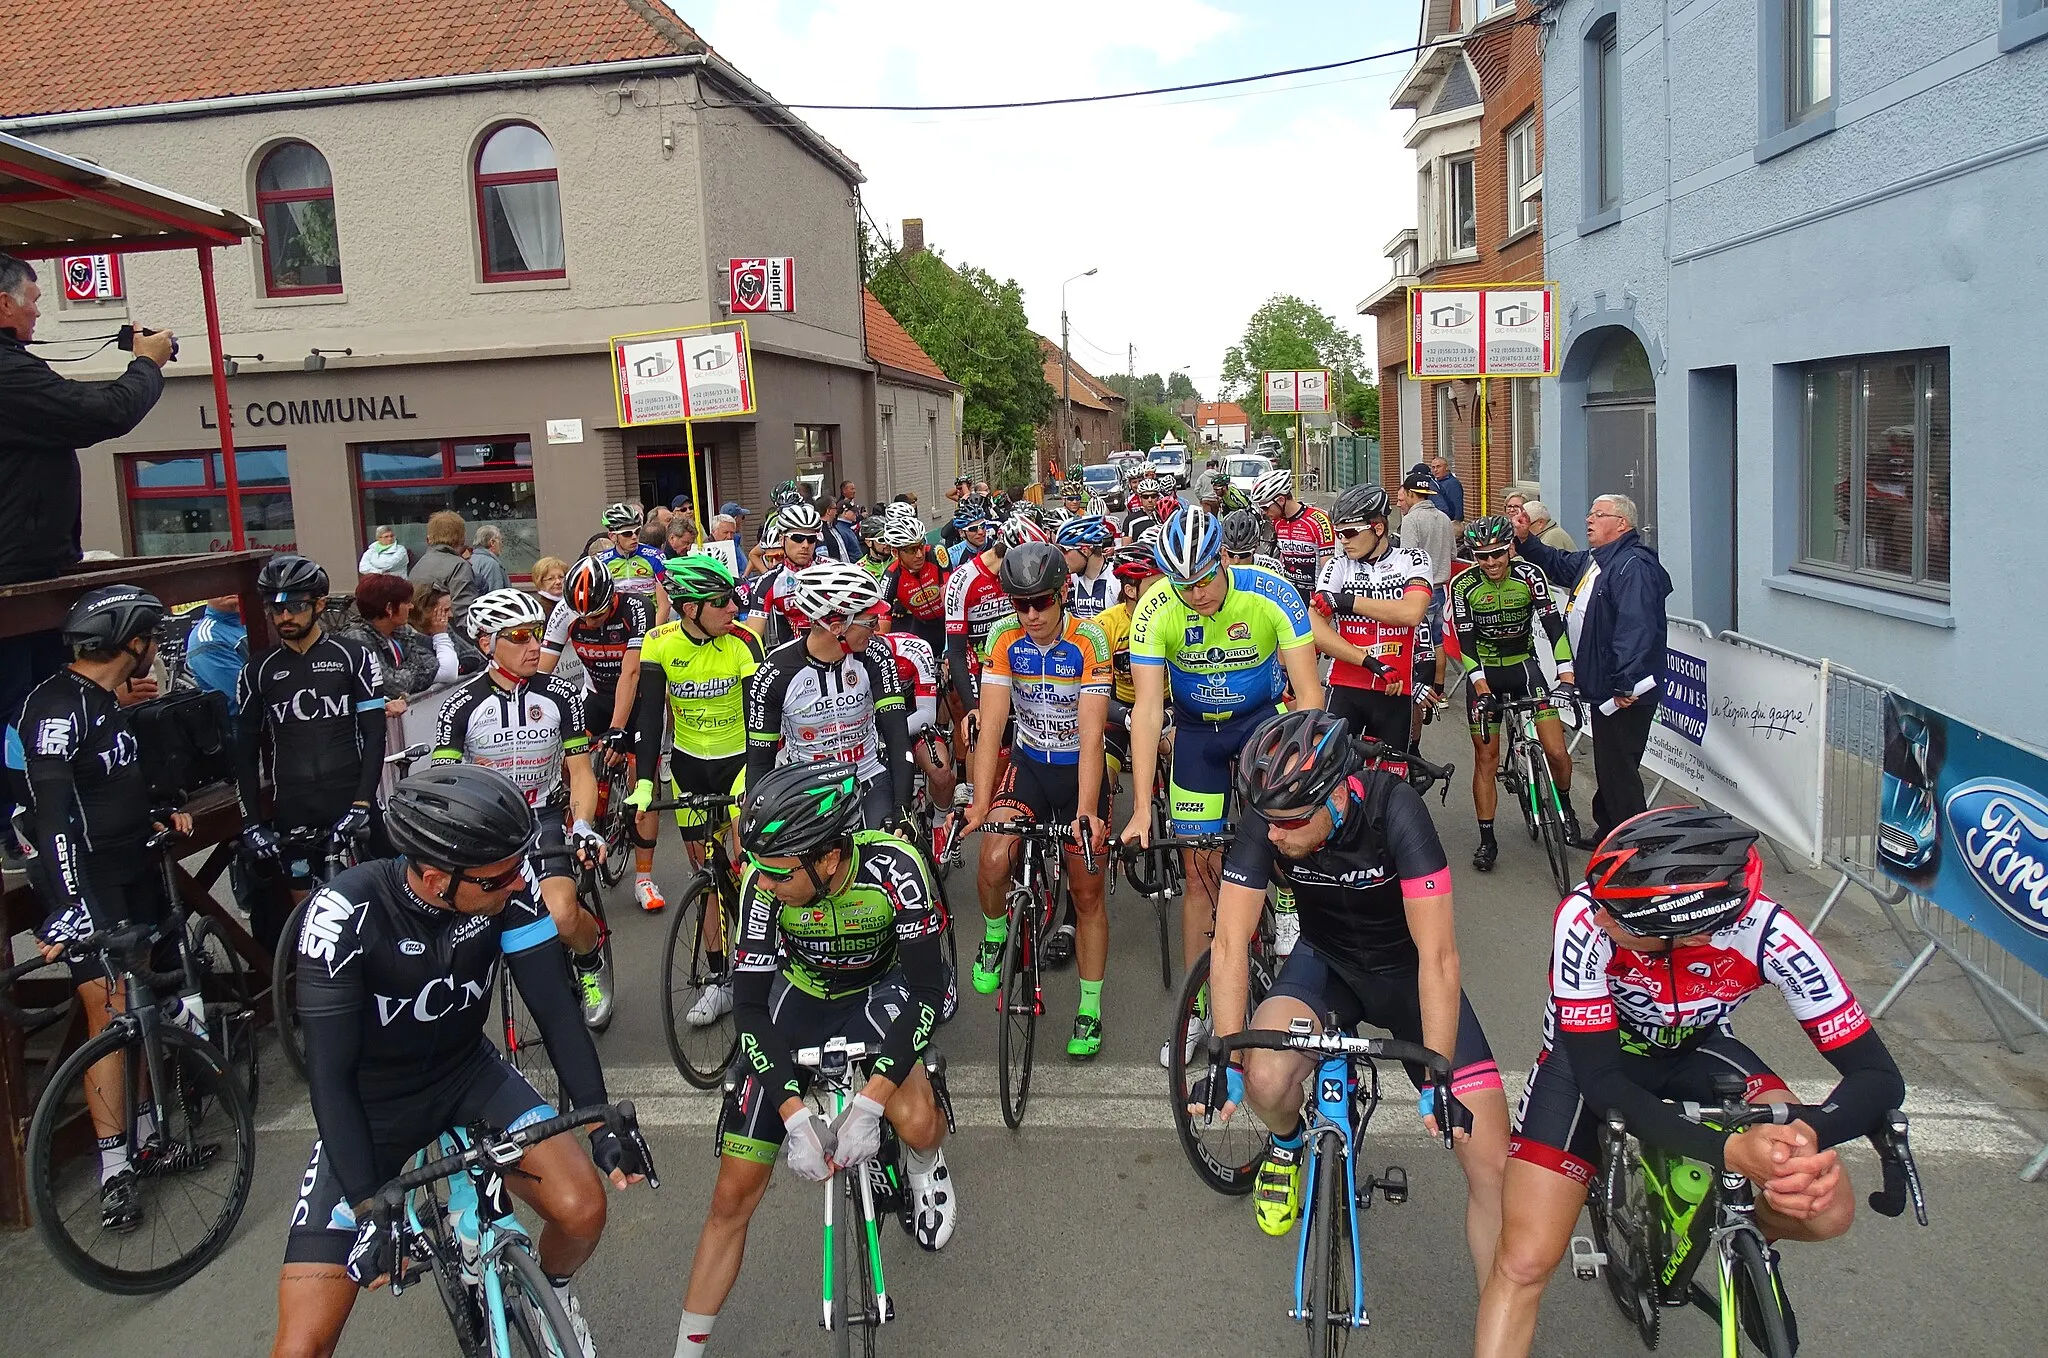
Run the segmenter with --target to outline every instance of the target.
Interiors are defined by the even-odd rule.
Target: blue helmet
[[[954,527],[964,532],[969,529],[992,527],[996,521],[994,510],[987,499],[980,497],[971,497],[960,501],[952,520]]]
[[[1107,546],[1115,534],[1113,526],[1105,516],[1083,516],[1071,519],[1061,524],[1054,537],[1055,544],[1062,549],[1085,550]]]
[[[1204,578],[1221,563],[1222,530],[1216,517],[1197,505],[1182,507],[1170,515],[1162,527],[1155,549],[1155,558],[1162,572],[1176,584],[1191,584]]]

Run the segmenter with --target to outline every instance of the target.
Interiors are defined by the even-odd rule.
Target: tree
[[[1345,422],[1362,436],[1376,439],[1379,435],[1380,421],[1379,410],[1380,394],[1377,386],[1362,382],[1356,386],[1346,386],[1342,396],[1342,416]]]
[[[1165,390],[1165,403],[1173,405],[1192,400],[1197,402],[1201,399],[1200,394],[1184,371],[1176,371],[1168,375]]]
[[[1184,443],[1192,443],[1191,430],[1165,404],[1138,404],[1132,410],[1133,429],[1132,448],[1146,450],[1162,441],[1170,433]]]
[[[1295,295],[1281,294],[1268,299],[1248,320],[1242,341],[1226,350],[1220,377],[1223,398],[1237,401],[1247,411],[1254,432],[1271,432],[1288,419],[1261,414],[1260,373],[1271,370],[1328,368],[1348,393],[1350,387],[1372,385],[1361,339],[1319,308]]]

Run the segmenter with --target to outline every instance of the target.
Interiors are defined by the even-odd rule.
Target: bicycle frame
[[[481,1163],[451,1178],[445,1212],[455,1218],[455,1247],[460,1251],[472,1235],[477,1243],[477,1257],[472,1265],[464,1251],[460,1266],[475,1269],[484,1297],[484,1319],[489,1331],[486,1338],[492,1358],[513,1358],[502,1279],[496,1264],[499,1255],[513,1245],[530,1248],[532,1241],[516,1217],[500,1171]],[[436,1226],[421,1219],[421,1204],[440,1211],[441,1203],[424,1187],[407,1196],[406,1208],[407,1230],[431,1239]],[[416,1156],[410,1168],[417,1168],[432,1159],[460,1153],[472,1144],[467,1130],[457,1129],[442,1134],[429,1149]],[[402,1290],[403,1284],[395,1277],[391,1284],[394,1296]]]
[[[1519,791],[1530,819],[1541,822],[1544,809],[1538,799],[1534,760],[1548,759],[1535,730],[1535,703],[1522,699],[1510,699],[1504,705],[1501,722],[1502,744],[1502,772],[1512,770],[1518,775]],[[1549,781],[1551,812],[1561,818],[1563,811],[1553,779]]]
[[[851,1202],[858,1193],[859,1222],[848,1223],[858,1234],[851,1247],[865,1251],[868,1269],[875,1282],[876,1314],[871,1323],[884,1325],[894,1318],[880,1252],[872,1178],[866,1165],[858,1167],[854,1188],[838,1180],[842,1170],[825,1181],[821,1327],[835,1331],[835,1303],[843,1310],[848,1299],[835,1294],[837,1250],[845,1246],[842,1223],[838,1221],[838,1204],[842,1193]],[[842,1113],[854,1094],[857,1081],[864,1084],[868,1054],[866,1045],[836,1037],[822,1047],[802,1049],[796,1056],[797,1064],[819,1070],[821,1088],[817,1091],[829,1097],[834,1118]]]
[[[1325,1317],[1308,1315],[1307,1292],[1314,1213],[1323,1208],[1314,1189],[1322,1156],[1328,1152],[1341,1156],[1351,1257],[1351,1303],[1341,1319],[1348,1328],[1360,1328],[1369,1323],[1364,1284],[1358,1216],[1360,1210],[1355,1167],[1356,1140],[1351,1122],[1358,1081],[1351,1057],[1333,1054],[1322,1059],[1314,1074],[1315,1096],[1307,1105],[1303,1167],[1305,1194],[1297,1250],[1294,1303],[1288,1316],[1315,1325]],[[1355,1130],[1361,1136],[1379,1102],[1376,1067],[1372,1090]]]

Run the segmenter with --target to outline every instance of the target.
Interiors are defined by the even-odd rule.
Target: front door
[[[1636,503],[1640,519],[1638,526],[1644,540],[1654,548],[1657,544],[1655,524],[1657,509],[1656,470],[1656,414],[1654,401],[1610,401],[1588,400],[1585,407],[1590,495],[1596,496],[1609,493],[1628,494]]]
[[[719,503],[710,481],[714,447],[710,442],[699,442],[697,446],[696,486],[692,486],[691,460],[684,448],[644,449],[637,456],[637,476],[643,505],[671,507],[679,496],[690,502],[701,497],[704,512],[697,516],[698,522],[707,523]]]

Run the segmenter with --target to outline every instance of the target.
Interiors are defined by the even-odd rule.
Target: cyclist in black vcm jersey
[[[522,791],[503,775],[472,764],[423,769],[394,788],[384,814],[398,857],[345,869],[311,897],[298,943],[297,983],[309,1090],[319,1134],[293,1212],[279,1285],[274,1357],[332,1354],[358,1293],[390,1274],[389,1238],[367,1216],[368,1199],[443,1131],[478,1124],[507,1131],[544,1120],[556,1112],[484,1037],[497,967],[507,965],[540,1033],[571,1108],[606,1102],[604,1078],[567,975],[552,918],[535,900],[527,852],[533,818]],[[541,1218],[537,1259],[565,1305],[585,1356],[596,1353],[569,1280],[597,1246],[608,1212],[599,1170],[620,1188],[639,1180],[647,1168],[643,1145],[602,1128],[592,1134],[587,1157],[567,1136],[536,1143],[505,1178],[508,1189]]]

